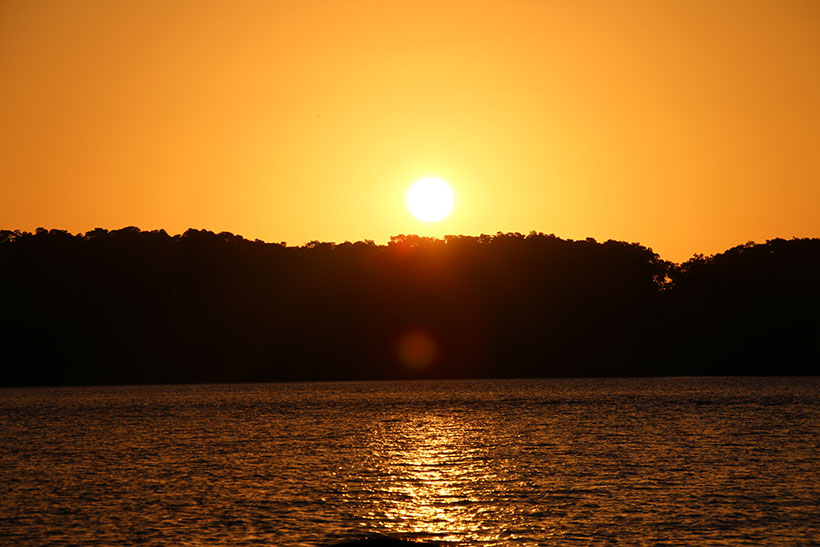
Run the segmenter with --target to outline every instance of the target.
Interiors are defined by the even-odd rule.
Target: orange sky
[[[637,2],[539,1],[276,1],[2,0],[0,14],[0,228],[32,230],[40,226],[78,231],[132,225],[178,233],[192,226],[296,245],[308,241],[385,240],[398,233],[430,235],[542,231],[564,237],[637,241],[678,262],[697,252],[710,254],[747,241],[777,237],[820,236],[820,3],[814,0]],[[430,174],[448,180],[457,194],[456,208],[448,220],[430,226],[414,219],[405,209],[404,194],[413,180]]]

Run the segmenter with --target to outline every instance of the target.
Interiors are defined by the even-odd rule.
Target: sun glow
[[[420,220],[427,222],[433,222],[441,220],[449,215],[454,205],[455,199],[454,193],[448,184],[441,179],[433,177],[426,177],[415,182],[407,193],[407,204],[411,213]]]

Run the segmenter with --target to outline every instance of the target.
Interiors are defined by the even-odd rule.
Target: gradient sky
[[[815,0],[663,1],[336,1],[0,0],[0,228],[31,230],[39,226],[82,232],[98,227],[113,229],[129,225],[178,233],[191,226],[287,243],[373,239],[380,244],[399,232],[429,235],[543,231],[567,238],[616,239],[644,243],[668,259],[682,261],[697,252],[711,254],[743,242],[777,237],[820,236],[820,3]],[[452,217],[432,226],[414,219],[405,208],[405,191],[414,180],[432,174],[450,182],[458,197]]]

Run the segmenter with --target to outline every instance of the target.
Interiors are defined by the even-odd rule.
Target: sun
[[[427,222],[433,222],[441,220],[449,215],[454,205],[455,197],[451,188],[444,180],[433,177],[427,177],[418,180],[412,185],[407,194],[407,204],[411,213],[420,220]]]

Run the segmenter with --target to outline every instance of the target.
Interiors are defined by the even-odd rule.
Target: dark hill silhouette
[[[0,356],[2,385],[331,380],[423,378],[598,376],[717,374],[817,374],[820,349],[820,239],[773,240],[761,245],[747,244],[708,258],[699,255],[679,266],[661,259],[650,249],[634,243],[566,240],[538,233],[435,239],[401,234],[382,246],[369,241],[339,244],[314,242],[298,247],[247,240],[234,234],[189,230],[178,236],[131,227],[113,231],[97,229],[80,236],[59,230],[38,229],[35,233],[0,231]],[[434,348],[432,357],[416,361],[404,359],[400,346],[412,353]]]

